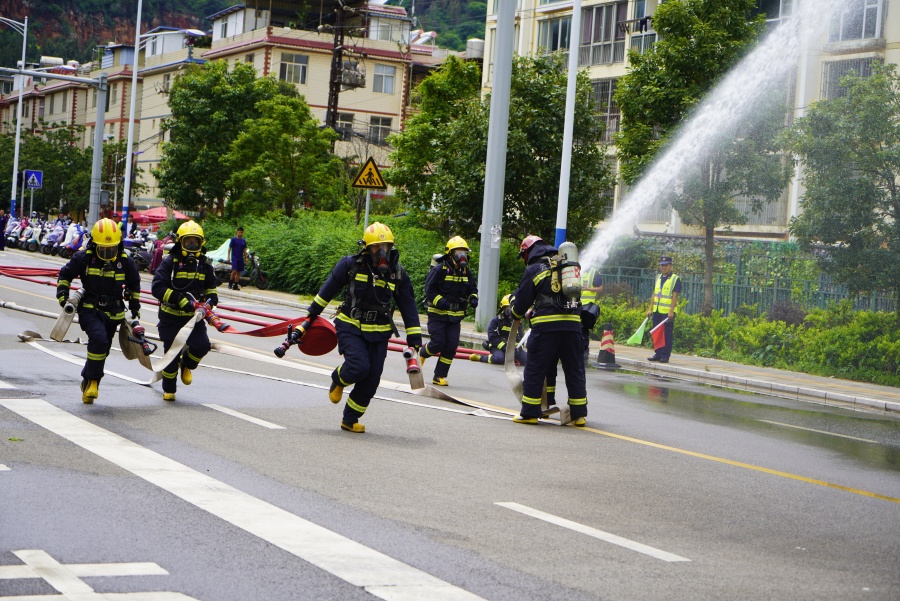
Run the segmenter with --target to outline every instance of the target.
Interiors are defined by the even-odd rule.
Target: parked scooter
[[[49,255],[54,255],[58,253],[59,245],[65,237],[65,230],[60,224],[46,227],[45,233],[41,241],[39,250],[42,254]]]
[[[124,239],[125,252],[129,254],[133,260],[139,272],[140,271],[149,270],[149,267],[153,260],[156,238],[145,230],[142,230],[139,237]]]
[[[250,261],[245,265],[245,269],[240,275],[240,286],[252,285],[261,290],[267,289],[269,285],[268,275],[260,267],[260,262],[256,253],[251,251],[248,254]],[[214,270],[218,284],[225,284],[230,280],[231,268],[231,263],[222,259],[218,259],[214,265]]]
[[[81,249],[86,240],[87,230],[78,223],[72,223],[67,231],[65,241],[59,251],[59,256],[65,259],[69,258],[77,251]]]
[[[20,221],[16,219],[10,219],[5,233],[6,237],[7,247],[12,248],[17,248],[22,225]]]

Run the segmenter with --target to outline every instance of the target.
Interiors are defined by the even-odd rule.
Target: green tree
[[[340,207],[343,173],[343,162],[331,153],[331,144],[339,135],[332,129],[321,129],[303,99],[277,96],[257,103],[259,117],[245,120],[242,130],[232,144],[230,150],[222,159],[222,163],[232,172],[228,184],[235,192],[233,203],[229,205],[229,213],[236,215],[261,212],[278,208],[291,217],[299,198],[307,200],[316,208],[332,210]]]
[[[900,300],[900,78],[895,64],[875,68],[874,74],[866,79],[851,73],[840,81],[845,95],[813,104],[805,117],[797,121],[786,136],[787,147],[797,155],[802,164],[806,190],[801,201],[802,213],[791,221],[791,232],[806,250],[817,244],[828,245],[828,253],[820,258],[819,263],[826,272],[856,293],[891,289]],[[896,316],[900,322],[900,304]]]
[[[427,222],[434,219],[443,224],[452,223],[452,231],[474,238],[481,223],[490,104],[490,97],[480,100],[469,87],[469,73],[452,65],[449,72],[443,71],[426,79],[420,88],[422,112],[404,132],[392,136],[389,140],[397,149],[391,158],[395,166],[386,177],[397,186],[412,208]],[[518,57],[513,61],[504,205],[504,234],[515,239],[532,232],[552,239],[555,230],[561,162],[567,69],[564,54],[535,57]],[[586,240],[597,222],[603,218],[604,206],[596,200],[602,190],[611,186],[610,170],[605,160],[605,147],[601,144],[603,124],[597,117],[587,73],[578,74],[569,198],[568,231],[571,239],[577,242]],[[426,83],[432,77],[440,78],[430,88]],[[454,99],[450,105],[442,100],[447,97]]]
[[[219,159],[228,150],[244,126],[245,120],[260,116],[256,103],[281,95],[297,97],[298,93],[294,87],[270,77],[258,78],[253,67],[246,63],[238,63],[230,67],[227,61],[212,61],[200,66],[192,66],[173,82],[168,99],[172,115],[163,125],[163,130],[169,132],[170,141],[163,145],[163,156],[158,168],[152,171],[159,183],[160,195],[175,207],[192,211],[204,207],[223,214],[226,199],[233,197],[230,187],[230,168]]]
[[[764,24],[764,16],[751,17],[756,6],[755,0],[674,0],[661,5],[654,15],[653,24],[661,39],[645,54],[629,52],[630,72],[619,80],[615,99],[622,113],[621,131],[615,139],[623,180],[632,185],[674,137],[689,114],[722,77],[739,61],[759,36]],[[778,198],[790,177],[786,162],[775,154],[777,132],[782,125],[785,108],[780,98],[766,98],[752,123],[744,124],[740,131],[724,131],[719,138],[720,142],[709,147],[696,149],[695,167],[681,174],[678,189],[662,200],[674,206],[684,224],[701,227],[705,238],[704,291],[703,312],[708,315],[713,307],[714,236],[716,227],[746,222],[746,217],[735,205],[736,198],[750,199],[752,212],[760,212],[765,204]]]

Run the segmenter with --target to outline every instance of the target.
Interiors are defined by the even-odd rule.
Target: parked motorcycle
[[[69,258],[77,251],[82,248],[83,243],[86,242],[88,231],[79,224],[73,223],[67,231],[65,240],[59,251],[59,256],[65,259]]]
[[[138,271],[149,271],[149,267],[153,260],[153,256],[155,251],[155,237],[152,237],[144,230],[141,237],[127,238],[124,240],[125,252],[133,259]]]
[[[252,285],[261,290],[268,289],[269,283],[268,275],[261,269],[259,259],[256,253],[251,251],[248,254],[250,261],[245,265],[245,269],[240,275],[240,286]],[[231,268],[231,263],[223,259],[217,259],[213,266],[218,284],[225,284],[230,280]]]
[[[47,255],[56,255],[59,250],[59,245],[63,240],[65,236],[65,229],[60,225],[56,225],[47,228],[44,236],[40,244],[40,253]]]

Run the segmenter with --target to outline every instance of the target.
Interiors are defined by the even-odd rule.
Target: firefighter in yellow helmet
[[[58,279],[56,296],[61,307],[67,303],[72,283],[75,278],[80,278],[83,292],[77,311],[80,327],[88,336],[87,359],[81,374],[82,401],[90,405],[98,396],[99,383],[104,374],[104,366],[117,328],[125,319],[126,301],[133,319],[138,319],[140,312],[140,277],[133,260],[124,253],[121,226],[110,219],[104,218],[97,221],[92,227],[90,240],[84,250],[78,250],[60,270]]]
[[[441,386],[448,386],[447,376],[459,343],[461,324],[468,307],[477,308],[478,296],[476,279],[469,266],[469,248],[465,240],[459,236],[454,236],[446,242],[444,255],[437,259],[426,278],[425,287],[425,302],[428,318],[428,331],[431,341],[422,349],[420,360],[423,364],[426,358],[440,355],[435,368],[432,383]]]
[[[510,313],[510,295],[506,294],[501,300],[499,313],[490,321],[488,328],[488,340],[482,343],[483,348],[491,353],[487,355],[473,353],[469,356],[470,360],[484,363],[501,364],[505,363],[505,356],[510,332],[514,321]],[[527,356],[525,348],[515,348],[515,360],[521,364],[525,364]],[[516,336],[516,342],[522,341],[523,333],[521,323]]]
[[[191,220],[180,225],[176,233],[176,241],[155,272],[151,287],[152,295],[160,301],[158,331],[164,346],[164,351],[168,351],[178,333],[194,316],[195,304],[206,304],[211,308],[218,305],[217,282],[212,264],[207,261],[205,254],[205,240],[203,231],[200,225]],[[176,378],[180,367],[182,384],[189,386],[192,382],[192,372],[211,348],[205,322],[201,320],[196,323],[184,349],[162,372],[163,400],[176,401]]]
[[[422,343],[421,329],[413,289],[409,276],[399,262],[399,252],[394,247],[394,236],[386,225],[376,222],[365,228],[360,252],[340,259],[308,308],[309,323],[317,319],[329,302],[343,291],[343,300],[335,319],[339,353],[343,356],[344,362],[332,372],[329,399],[336,404],[341,401],[344,388],[352,385],[343,413],[341,429],[353,433],[364,433],[366,428],[358,422],[365,412],[380,383],[389,340],[396,329],[393,319],[394,309],[399,308],[405,327],[407,344],[419,350]]]

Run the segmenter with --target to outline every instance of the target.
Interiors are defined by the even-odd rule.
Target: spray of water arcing
[[[810,43],[827,30],[833,10],[847,0],[803,0],[795,5],[793,16],[764,38],[711,92],[682,127],[680,132],[620,203],[614,215],[587,246],[581,256],[582,265],[603,265],[617,239],[631,231],[645,210],[672,193],[686,174],[696,167],[703,154],[697,150],[711,148],[740,127],[751,123],[757,112],[754,107],[773,85],[779,85],[797,65]]]

